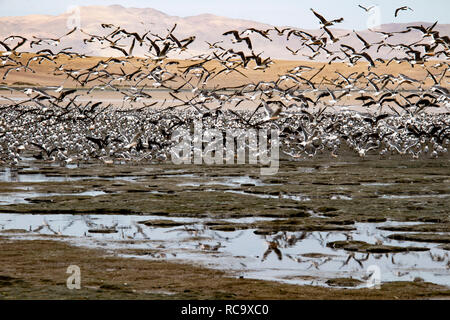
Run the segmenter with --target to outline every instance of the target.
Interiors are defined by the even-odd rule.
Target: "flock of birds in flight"
[[[6,82],[13,72],[37,73],[36,67],[47,64],[53,67],[53,76],[64,78],[63,84],[55,88],[31,86],[24,88],[6,84],[0,87],[0,98],[9,103],[0,106],[0,162],[17,165],[21,159],[30,155],[34,158],[67,163],[99,159],[107,163],[118,161],[167,160],[173,145],[171,134],[177,129],[192,129],[194,121],[202,119],[204,128],[231,129],[277,129],[280,137],[282,154],[292,159],[327,154],[336,157],[350,149],[363,158],[368,155],[408,155],[414,158],[439,156],[447,153],[450,134],[448,75],[450,38],[436,30],[437,22],[429,26],[412,25],[401,31],[391,32],[370,30],[380,41],[371,43],[355,31],[338,37],[330,27],[343,22],[344,18],[328,19],[311,9],[321,23],[318,35],[293,28],[283,28],[232,30],[223,33],[223,38],[210,44],[207,52],[183,61],[174,59],[177,53],[187,52],[196,39],[195,35],[183,38],[176,36],[176,23],[165,35],[131,32],[112,24],[101,24],[103,35],[92,34],[77,27],[58,38],[10,36],[0,41],[0,77]],[[297,42],[299,49],[285,48],[294,56],[307,47],[311,52],[310,61],[324,53],[328,60],[319,66],[300,64],[271,81],[248,82],[237,86],[212,85],[212,80],[221,75],[221,83],[229,73],[248,80],[248,70],[265,72],[275,63],[271,58],[255,52],[254,38],[272,42],[276,37]],[[84,45],[97,44],[116,52],[119,56],[95,60],[92,66],[79,69],[70,67],[70,62],[90,58],[84,54],[71,51],[72,47],[60,48],[63,39],[75,33],[82,32]],[[122,106],[100,101],[79,99],[85,90],[89,95],[96,90],[114,92],[122,96]],[[387,67],[392,63],[403,64],[405,69],[422,70],[426,76],[420,79],[402,74],[379,73],[378,67]],[[388,48],[397,54],[392,59],[374,58],[367,52],[371,48],[381,49]],[[392,43],[398,34],[420,33],[419,40],[412,43]],[[336,71],[325,74],[334,62],[347,63],[348,73]],[[170,98],[161,101],[153,97],[154,90],[167,91]],[[361,106],[365,112],[351,111],[342,106],[351,102]],[[19,101],[2,94],[6,90],[27,96]],[[347,44],[344,39],[352,35],[360,41],[358,48]],[[145,57],[133,57],[133,51],[138,47],[146,49]],[[396,18],[401,11],[413,10],[405,6],[394,11]],[[34,53],[24,53],[27,43]],[[236,108],[241,104],[255,107]],[[435,107],[439,112],[426,112]],[[360,7],[368,12],[373,8]]]

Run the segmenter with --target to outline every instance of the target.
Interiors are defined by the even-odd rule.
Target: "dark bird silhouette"
[[[234,37],[233,43],[239,43],[243,41],[247,44],[247,46],[251,51],[252,49],[252,45],[251,41],[249,37],[243,37],[242,39],[239,32],[235,30],[224,32],[223,35],[233,35]]]
[[[358,5],[358,7],[362,8],[364,11],[369,12],[374,8],[375,8],[375,6],[371,6],[367,8],[361,5]]]
[[[410,10],[412,11],[414,10],[407,6],[403,6],[398,8],[395,11],[394,16],[397,17],[399,12],[402,11]]]
[[[336,23],[340,23],[344,21],[344,20],[341,16],[341,18],[329,21],[327,20],[321,15],[316,12],[311,8],[312,9],[310,9],[313,13],[320,21],[322,26],[325,27],[331,26],[335,24]]]

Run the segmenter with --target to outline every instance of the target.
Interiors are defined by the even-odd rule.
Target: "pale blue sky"
[[[129,1],[109,0],[0,0],[0,16],[18,16],[32,14],[49,14],[54,15],[64,12],[72,5],[101,5],[118,4],[128,7],[150,7],[164,12],[168,14],[182,17],[208,13],[234,18],[248,19],[275,25],[286,25],[304,28],[317,28],[319,24],[317,19],[308,8],[313,8],[328,19],[344,17],[345,21],[338,27],[353,29],[365,29],[367,25],[368,14],[356,5],[360,4],[364,6],[378,5],[381,13],[381,23],[421,21],[429,22],[450,23],[450,0],[411,0],[407,1],[397,0],[301,0],[205,0],[166,0],[162,1],[150,0],[133,0]],[[400,13],[398,18],[394,18],[394,9],[404,5],[412,7],[415,11],[404,11]]]

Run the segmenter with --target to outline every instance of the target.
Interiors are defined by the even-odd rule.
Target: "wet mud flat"
[[[15,246],[25,243],[39,252],[38,243],[56,243],[68,253],[100,250],[103,256],[119,260],[125,277],[128,264],[144,263],[175,266],[173,268],[197,268],[207,274],[220,274],[221,281],[243,281],[256,290],[254,294],[241,295],[247,298],[268,297],[279,298],[280,286],[298,294],[298,288],[320,291],[330,299],[351,291],[352,296],[387,298],[400,297],[392,292],[402,287],[407,298],[424,298],[428,295],[448,296],[450,281],[449,247],[450,243],[450,163],[448,158],[421,160],[398,159],[368,160],[351,157],[337,160],[321,159],[293,161],[281,161],[278,173],[272,176],[260,176],[260,167],[245,165],[213,166],[175,165],[168,163],[107,165],[92,163],[62,167],[55,164],[36,161],[23,162],[16,168],[0,168],[0,233],[2,245]],[[366,290],[367,280],[373,278],[373,266],[379,267],[382,290]],[[14,262],[8,259],[10,265],[2,275],[10,285],[20,291],[20,282],[15,282]],[[210,292],[210,296],[193,296],[200,298],[235,298],[239,295],[218,296]],[[205,279],[202,285],[211,288],[216,280]],[[99,285],[95,292],[99,297],[108,296]],[[192,297],[189,292],[181,294],[177,291],[174,295],[179,298]],[[257,292],[262,285],[267,291],[261,296]],[[69,261],[61,255],[60,267]],[[186,278],[185,289],[189,290],[190,280]],[[127,296],[121,289],[113,294]],[[0,293],[6,287],[0,283]],[[151,293],[148,298],[160,297]],[[136,298],[136,292],[129,295]]]
[[[294,285],[271,281],[229,277],[226,272],[207,268],[158,260],[129,259],[113,256],[100,249],[87,249],[83,247],[75,247],[63,242],[47,239],[14,241],[2,235],[0,241],[2,248],[0,259],[2,267],[0,275],[0,299],[322,299],[448,299],[450,292],[448,288],[425,282],[408,282],[400,281],[383,283],[380,290],[363,288],[354,290],[342,289],[338,287],[304,286]],[[67,275],[67,263],[75,263],[81,268],[81,290],[69,290],[66,286]],[[336,279],[335,283],[346,280]]]

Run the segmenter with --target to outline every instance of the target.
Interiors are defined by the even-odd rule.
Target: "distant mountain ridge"
[[[243,30],[250,27],[258,29],[270,29],[272,25],[254,21],[228,18],[205,13],[200,15],[184,17],[172,16],[151,8],[126,8],[119,5],[97,6],[79,7],[81,29],[87,33],[94,34],[106,34],[107,30],[101,27],[101,23],[107,23],[122,27],[131,32],[137,32],[141,34],[149,30],[154,34],[165,36],[168,30],[177,24],[174,34],[181,39],[195,35],[197,40],[189,46],[191,56],[208,51],[207,41],[211,43],[222,40],[225,48],[237,47],[231,44],[230,37],[221,36],[226,30]],[[30,39],[34,36],[43,37],[59,37],[70,30],[67,24],[68,19],[73,19],[73,13],[67,12],[56,16],[48,15],[31,15],[20,17],[0,17],[0,37],[4,38],[10,35],[21,35]],[[275,31],[270,34],[272,41],[266,39],[257,34],[251,36],[255,54],[263,52],[264,56],[269,56],[274,59],[299,60],[309,60],[305,55],[312,55],[311,50],[305,47],[300,50],[297,55],[293,55],[284,47],[288,46],[295,51],[300,48],[299,40],[294,36],[287,42],[285,36],[280,38]],[[78,52],[98,56],[120,56],[120,51],[108,48],[107,44],[85,45],[81,39],[89,37],[78,31],[61,42],[61,48],[69,47]],[[338,50],[339,44],[344,43],[359,50],[364,46],[352,31],[336,28],[329,28],[336,37],[350,33],[351,35],[336,43],[329,46],[331,50]],[[390,43],[411,43],[421,39],[421,32],[413,31],[408,33],[397,35],[389,39]],[[430,26],[431,22],[413,22],[406,24],[387,24],[379,26],[377,30],[388,32],[405,30],[407,25],[419,25]],[[377,47],[372,47],[367,52],[375,57],[390,58],[396,54],[388,48],[382,48],[377,54]],[[356,32],[370,43],[382,40],[382,36],[368,30],[362,30]],[[445,35],[450,35],[450,24],[438,24],[435,29]],[[141,56],[148,54],[148,49],[137,45],[133,54]],[[318,35],[322,34],[323,30],[304,30],[311,34]],[[326,55],[322,52],[314,60],[324,60]],[[245,45],[238,45],[237,49],[245,49]],[[47,48],[42,46],[38,49]]]

